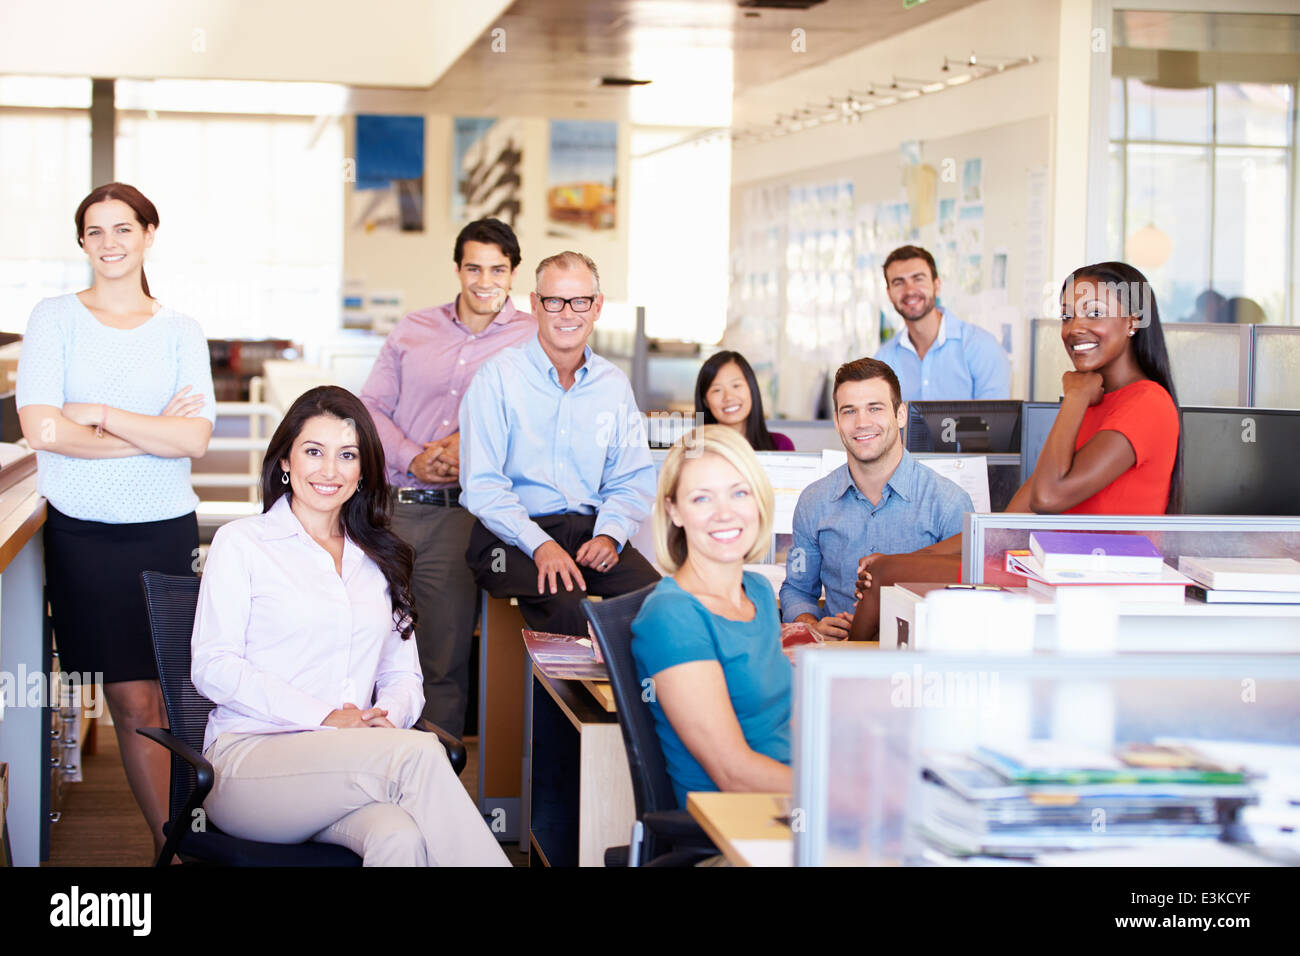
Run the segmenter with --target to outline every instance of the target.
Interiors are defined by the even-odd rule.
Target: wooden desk
[[[526,779],[529,797],[526,816],[530,842],[530,862],[550,866],[603,866],[606,848],[629,844],[635,817],[635,805],[625,747],[617,718],[579,681],[549,679],[533,666],[527,721],[531,773]]]
[[[26,705],[27,677],[50,673],[49,649],[45,640],[43,594],[43,552],[40,531],[46,516],[46,501],[36,493],[36,476],[34,472],[0,491],[0,672],[15,683],[10,689],[13,694],[0,715],[0,763],[8,763],[9,799],[7,818],[13,864],[20,866],[39,866],[42,850],[42,834],[49,822],[42,819],[43,792],[50,784],[48,727],[45,707]]]
[[[734,866],[793,866],[793,837],[790,827],[777,819],[786,815],[789,795],[768,793],[690,792],[687,801],[687,810]]]
[[[478,720],[478,769],[477,798],[479,809],[500,841],[519,840],[522,849],[527,849],[527,831],[521,827],[522,799],[522,780],[527,779],[526,752],[524,745],[524,703],[531,677],[531,666],[520,634],[525,625],[517,605],[512,605],[508,599],[495,599],[481,591]]]

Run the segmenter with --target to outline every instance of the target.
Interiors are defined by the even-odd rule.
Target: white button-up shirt
[[[388,709],[388,719],[399,728],[411,728],[423,709],[422,677],[414,638],[402,640],[394,624],[387,582],[378,566],[351,539],[345,539],[341,576],[335,569],[333,557],[308,534],[290,508],[288,495],[280,497],[268,512],[229,523],[216,532],[204,568],[192,642],[192,680],[197,690],[217,704],[207,720],[204,751],[223,733],[271,733],[321,729],[324,718],[347,703]]]

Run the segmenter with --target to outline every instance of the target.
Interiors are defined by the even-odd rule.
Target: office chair
[[[585,600],[581,603],[606,662],[628,760],[637,817],[630,846],[609,848],[605,854],[605,866],[687,866],[720,852],[687,811],[678,808],[650,707],[644,699],[631,649],[631,624],[654,585],[639,590],[597,602]]]
[[[191,640],[201,579],[146,571],[141,574],[160,681],[170,729],[142,728],[137,732],[167,748],[172,754],[171,764],[169,821],[164,824],[165,844],[155,866],[167,866],[178,855],[210,864],[237,866],[361,866],[361,858],[345,847],[311,841],[299,844],[275,844],[236,838],[224,833],[205,819],[202,828],[192,825],[203,816],[198,812],[215,782],[214,768],[200,753],[209,714],[215,705],[196,690],[191,681]],[[416,728],[434,733],[443,743],[454,771],[459,775],[465,766],[466,754],[463,742],[422,719]]]

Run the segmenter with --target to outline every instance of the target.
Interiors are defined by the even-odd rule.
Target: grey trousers
[[[412,730],[363,728],[318,730],[276,734],[222,734],[206,752],[217,773],[214,788],[204,803],[212,823],[236,837],[275,843],[296,843],[310,839],[347,846],[363,858],[364,866],[509,866],[507,859],[455,772],[435,735]]]
[[[478,607],[479,590],[464,557],[475,518],[465,508],[418,504],[401,504],[394,500],[392,530],[416,551],[411,586],[418,618],[415,635],[424,682],[425,706],[422,716],[459,738],[463,733],[469,681],[468,664]]]

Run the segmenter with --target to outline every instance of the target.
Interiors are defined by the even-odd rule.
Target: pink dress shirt
[[[510,300],[481,333],[472,333],[457,317],[458,298],[451,303],[408,313],[389,334],[360,395],[373,418],[383,444],[389,483],[396,488],[455,488],[457,481],[428,485],[406,472],[411,460],[424,450],[422,443],[442,439],[458,431],[459,406],[476,371],[485,360],[502,349],[518,345],[537,334],[537,322],[531,314],[518,310]]]
[[[204,567],[192,641],[192,680],[197,690],[218,705],[209,716],[204,742],[205,752],[223,733],[269,733],[334,729],[320,726],[329,713],[349,702],[364,710],[373,705],[388,709],[388,720],[399,728],[411,728],[424,706],[423,681],[414,637],[402,640],[394,624],[387,582],[377,564],[349,539],[345,540],[341,577],[331,555],[305,531],[284,495],[266,513],[232,521],[216,532]]]

